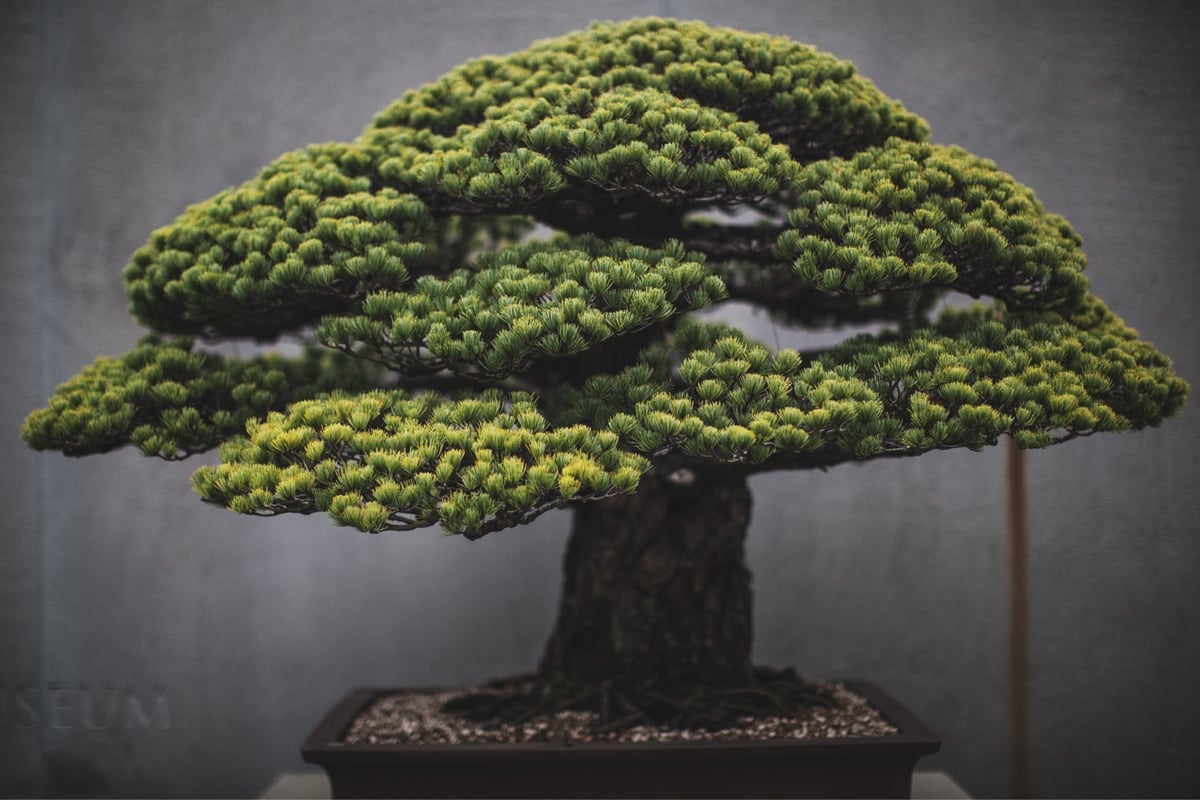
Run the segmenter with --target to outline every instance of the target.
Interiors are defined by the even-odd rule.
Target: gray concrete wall
[[[389,100],[475,54],[510,51],[601,19],[659,13],[787,35],[851,59],[884,90],[930,120],[936,141],[965,145],[1033,186],[1048,207],[1070,218],[1085,238],[1094,289],[1197,382],[1198,239],[1193,214],[1200,16],[1193,4],[554,0],[519,2],[8,2],[2,24],[3,106],[0,323],[4,342],[0,422],[5,513],[0,528],[0,792],[9,794],[248,796],[280,771],[299,768],[298,743],[323,710],[353,684],[459,684],[532,667],[551,623],[567,515],[471,543],[429,532],[368,538],[312,519],[239,518],[199,504],[186,488],[192,464],[166,465],[129,453],[75,460],[27,452],[15,434],[22,415],[98,354],[127,351],[142,333],[126,316],[118,272],[130,252],[187,205],[246,178],[281,152],[315,141],[352,138]],[[1004,451],[999,449],[758,478],[750,554],[756,574],[758,656],[814,676],[863,676],[890,687],[945,735],[944,753],[935,761],[979,797],[1009,793]],[[1032,593],[1032,786],[1043,796],[1194,795],[1193,759],[1200,754],[1200,640],[1195,588],[1200,570],[1200,429],[1193,401],[1180,418],[1155,431],[1079,441],[1029,456]]]

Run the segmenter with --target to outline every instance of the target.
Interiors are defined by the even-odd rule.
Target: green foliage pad
[[[552,508],[633,491],[654,464],[720,463],[739,471],[823,467],[846,461],[991,445],[1007,434],[1023,447],[1040,447],[1088,434],[1153,426],[1182,406],[1187,390],[1166,359],[1089,294],[1080,237],[1026,188],[982,157],[929,142],[929,127],[840,60],[782,38],[655,19],[594,26],[508,56],[476,59],[395,101],[353,142],[315,145],[284,155],[251,180],[187,209],[134,253],[124,273],[131,312],[158,335],[122,358],[99,358],[27,418],[21,433],[32,446],[81,456],[129,445],[170,460],[220,445],[222,464],[197,471],[193,486],[205,499],[246,514],[328,513],[335,522],[372,532],[436,525],[472,537],[525,522]],[[728,300],[752,303],[786,325],[815,326],[874,323],[878,330],[822,352],[770,351],[730,327],[697,320],[692,312]],[[223,357],[193,341],[241,338],[270,343],[285,336],[308,342],[301,356]],[[991,303],[932,316],[941,298],[953,290]]]

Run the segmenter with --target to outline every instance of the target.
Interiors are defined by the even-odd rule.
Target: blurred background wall
[[[1187,3],[606,0],[289,2],[8,0],[0,29],[3,82],[0,219],[0,375],[0,488],[0,794],[91,796],[253,796],[279,772],[301,768],[298,744],[323,711],[350,686],[460,684],[532,668],[552,620],[568,512],[473,543],[430,531],[373,537],[333,527],[320,518],[245,519],[201,504],[187,489],[193,463],[165,464],[129,452],[80,460],[31,453],[16,436],[21,417],[98,354],[123,354],[142,333],[126,314],[119,273],[130,252],[190,203],[250,177],[275,156],[310,142],[352,138],[392,99],[477,54],[508,52],[599,20],[659,14],[785,35],[850,59],[885,91],[931,122],[935,138],[992,158],[1074,223],[1085,239],[1094,291],[1166,353],[1194,386],[1199,379],[1196,194],[1199,6]],[[749,555],[756,573],[757,657],[814,676],[857,676],[883,683],[945,735],[943,753],[923,766],[944,768],[977,797],[1010,794],[1005,449],[758,477]],[[1029,761],[1033,794],[1042,796],[1194,795],[1194,759],[1200,755],[1200,616],[1195,589],[1200,572],[1200,428],[1192,401],[1179,419],[1147,433],[1097,437],[1029,455],[1032,700]],[[803,341],[752,317],[746,324],[790,344]]]

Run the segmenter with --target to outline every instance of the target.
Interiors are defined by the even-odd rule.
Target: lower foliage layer
[[[936,449],[981,448],[1008,434],[1022,447],[1039,447],[1092,433],[1153,426],[1182,406],[1187,390],[1163,356],[1092,297],[1071,315],[978,309],[947,313],[936,326],[876,337],[859,337],[822,353],[771,352],[728,327],[684,321],[620,372],[593,375],[580,385],[549,384],[536,394],[505,388],[444,393],[380,389],[377,370],[335,353],[308,352],[296,360],[267,356],[241,362],[192,349],[190,341],[147,340],[123,359],[100,358],[27,418],[21,433],[32,446],[80,455],[133,444],[148,454],[176,458],[223,444],[223,465],[199,469],[193,482],[201,496],[239,512],[259,514],[328,512],[337,522],[368,531],[438,525],[473,537],[524,522],[562,504],[633,492],[653,461],[667,456],[733,465],[746,471],[826,466],[847,460],[916,455]]]

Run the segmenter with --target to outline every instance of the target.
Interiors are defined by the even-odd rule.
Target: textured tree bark
[[[578,506],[565,560],[563,589],[558,620],[540,667],[540,679],[551,685],[582,688],[609,685],[649,689],[672,697],[688,691],[746,686],[751,680],[752,612],[751,578],[744,559],[744,540],[750,517],[751,495],[744,476],[730,471],[678,469],[668,475],[649,474],[636,494]]]

